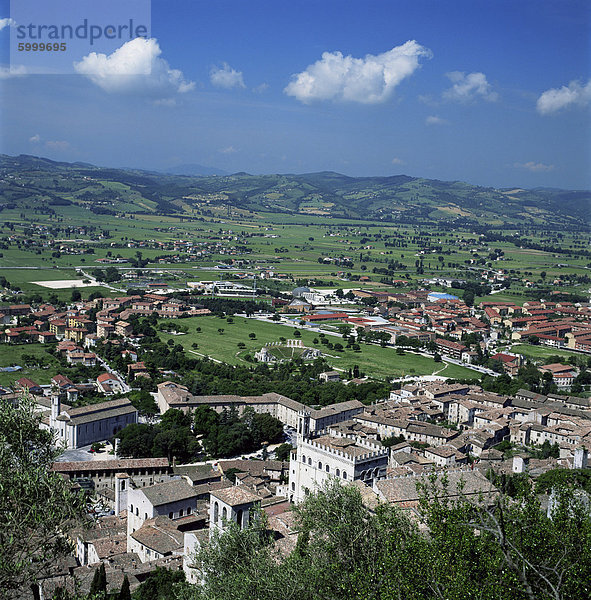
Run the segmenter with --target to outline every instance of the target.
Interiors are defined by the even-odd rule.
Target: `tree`
[[[252,423],[250,427],[254,443],[258,446],[263,442],[274,443],[283,440],[283,425],[280,420],[267,413],[255,413],[252,419]]]
[[[118,596],[118,600],[131,600],[130,586],[129,581],[127,575],[125,575],[123,580],[121,589]]]
[[[104,563],[101,562],[100,567],[96,567],[94,575],[90,588],[90,597],[98,597],[105,598],[107,590],[107,582],[105,568]]]
[[[72,302],[76,302],[81,300],[82,296],[80,291],[76,289],[73,289],[71,293],[71,300]]]
[[[471,290],[465,290],[463,295],[463,299],[464,301],[467,306],[473,306],[474,302],[475,296],[474,292]]]
[[[392,600],[406,598],[415,600],[485,598],[492,600],[585,600],[589,597],[588,574],[591,567],[591,514],[570,487],[554,487],[551,516],[542,511],[537,497],[525,479],[516,489],[516,499],[501,493],[464,497],[461,479],[452,490],[447,478],[434,476],[418,484],[420,501],[417,517],[429,535],[421,533],[417,523],[395,508],[381,504],[370,513],[364,506],[360,492],[352,485],[344,486],[334,479],[294,508],[296,530],[300,533],[294,550],[288,557],[281,557],[267,528],[265,514],[260,514],[242,531],[232,522],[225,533],[216,536],[198,551],[194,561],[205,583],[198,593],[199,599],[234,600],[262,599],[307,600],[349,598],[360,600]]]
[[[276,459],[282,461],[286,461],[290,459],[291,451],[293,448],[291,444],[287,443],[283,443],[275,449],[275,453]]]
[[[160,567],[157,567],[152,573],[140,586],[133,594],[134,599],[141,600],[169,600],[172,598],[190,598],[195,590],[186,583],[183,570],[173,570]]]
[[[35,412],[36,403],[29,395],[22,395],[15,407],[9,402],[0,402],[0,588],[6,597],[21,596],[19,589],[26,585],[34,584],[38,577],[45,575],[60,557],[69,554],[71,549],[67,535],[72,528],[78,525],[85,513],[85,502],[83,496],[78,496],[72,492],[69,483],[50,470],[53,462],[62,451],[54,446],[54,434],[40,428],[41,415]]]
[[[158,407],[152,395],[146,390],[140,390],[138,391],[133,391],[128,394],[129,399],[135,408],[142,414],[152,416],[158,413]]]

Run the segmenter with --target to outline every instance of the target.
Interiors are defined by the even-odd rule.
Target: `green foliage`
[[[559,458],[560,454],[560,449],[558,443],[552,444],[546,439],[539,448],[534,448],[529,450],[530,455],[535,458],[544,460],[551,457],[554,458]]]
[[[420,520],[429,528],[429,535],[420,532],[415,522],[394,507],[379,505],[372,514],[366,510],[357,488],[332,481],[294,508],[299,535],[294,551],[287,557],[280,557],[263,519],[256,519],[243,531],[232,524],[226,533],[215,538],[209,546],[198,551],[195,561],[205,586],[196,588],[193,597],[200,600],[280,600],[356,599],[360,600],[431,599],[467,600],[474,598],[492,600],[586,600],[589,596],[588,572],[591,565],[591,517],[569,488],[561,488],[556,495],[557,505],[549,520],[529,485],[524,485],[516,495],[518,502],[503,494],[487,497],[448,499],[446,479],[433,480],[423,485],[419,508]]]
[[[255,413],[252,418],[252,421],[250,427],[254,445],[259,447],[263,442],[272,443],[282,441],[283,437],[283,423],[268,413]]]
[[[508,496],[514,498],[522,495],[529,488],[529,481],[527,475],[523,473],[497,473],[490,469],[486,475],[487,477],[493,484],[496,487]]]
[[[540,475],[536,480],[536,486],[535,488],[537,493],[550,493],[553,489],[565,486],[571,486],[575,488],[580,488],[591,494],[591,470],[587,469],[564,469],[561,468],[548,471]]]
[[[141,413],[145,415],[152,416],[158,413],[158,407],[152,395],[146,390],[132,390],[127,396],[135,408]]]
[[[291,444],[287,443],[280,444],[275,450],[275,455],[277,460],[284,461],[288,461],[290,458],[292,448],[293,448]]]
[[[154,571],[139,587],[133,594],[133,600],[169,600],[173,598],[178,598],[189,597],[191,590],[185,579],[184,571],[175,570],[175,571],[160,567],[157,567]]]
[[[118,596],[118,600],[131,600],[130,586],[129,581],[127,576],[126,574],[123,580],[121,589]]]
[[[92,597],[96,596],[104,598],[106,596],[107,586],[107,582],[105,568],[104,563],[101,562],[100,567],[96,568],[90,588],[90,596]]]
[[[181,462],[185,462],[199,454],[200,446],[191,429],[191,417],[178,409],[169,409],[162,417],[160,423],[155,425],[149,424],[131,424],[120,431],[117,436],[120,440],[119,455],[135,458],[166,457],[171,460],[175,457]]]
[[[71,549],[67,536],[69,531],[78,524],[85,512],[84,496],[72,494],[69,483],[50,470],[52,463],[61,451],[54,447],[54,437],[49,431],[40,429],[41,415],[35,412],[36,402],[27,396],[22,396],[16,408],[9,402],[0,402],[0,589],[7,597],[18,594],[16,590],[44,575],[60,556],[69,554]]]
[[[389,448],[389,447],[397,445],[404,442],[406,438],[402,435],[398,436],[391,436],[383,439],[381,443],[385,447]]]
[[[274,443],[283,440],[283,425],[279,420],[267,413],[255,413],[253,409],[247,408],[241,418],[235,410],[224,410],[220,415],[208,406],[200,406],[195,411],[193,416],[194,430],[198,435],[203,435],[203,443],[206,450],[213,457],[227,457],[257,450],[262,446],[263,442]]]

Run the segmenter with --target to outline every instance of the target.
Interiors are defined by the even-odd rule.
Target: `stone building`
[[[312,432],[310,411],[301,411],[299,416],[297,448],[292,451],[289,478],[289,499],[296,503],[302,501],[307,494],[316,490],[332,477],[344,482],[360,480],[372,486],[374,482],[385,477],[388,464],[388,450],[377,441],[359,437],[354,438],[327,434],[322,431]]]
[[[354,400],[335,404],[316,410],[310,409],[301,403],[276,393],[267,393],[257,396],[218,395],[214,396],[193,396],[186,387],[173,382],[167,381],[158,385],[158,391],[156,398],[160,411],[163,415],[168,409],[173,408],[189,412],[203,405],[209,406],[218,412],[235,408],[240,414],[248,406],[258,413],[268,413],[280,420],[283,424],[294,428],[297,426],[299,410],[309,410],[310,418],[310,426],[312,431],[324,429],[330,425],[347,420],[364,411],[364,406],[361,402]]]
[[[127,491],[127,542],[128,552],[136,552],[142,562],[155,560],[173,553],[182,554],[184,539],[177,525],[180,519],[197,515],[197,492],[185,479],[179,479],[142,488],[129,487]]]
[[[52,393],[51,402],[51,411],[44,424],[57,432],[57,440],[69,449],[79,448],[97,442],[108,440],[127,425],[137,422],[138,412],[127,398],[123,398],[106,402],[75,408],[62,409],[59,393]]]

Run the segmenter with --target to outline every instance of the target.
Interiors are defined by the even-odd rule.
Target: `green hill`
[[[252,175],[245,173],[210,176],[187,176],[128,169],[103,168],[83,163],[65,163],[27,155],[13,156],[0,155],[0,208],[16,208],[46,210],[54,206],[74,204],[84,207],[97,214],[143,213],[216,216],[230,210],[236,213],[276,213],[376,220],[404,223],[445,222],[458,225],[483,224],[501,225],[525,224],[577,229],[588,226],[591,212],[591,192],[554,189],[499,189],[476,186],[461,182],[450,182],[405,176],[355,178],[332,172],[301,174]]]

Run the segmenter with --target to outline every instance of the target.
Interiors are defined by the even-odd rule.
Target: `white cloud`
[[[438,99],[434,98],[433,96],[429,94],[424,94],[426,95],[418,95],[418,100],[422,103],[429,106],[434,107],[439,106],[440,103]]]
[[[391,163],[394,165],[403,165],[406,163],[403,160],[397,157],[396,157],[392,159]]]
[[[432,52],[412,40],[376,56],[369,54],[362,58],[355,58],[351,56],[345,56],[340,52],[324,52],[321,59],[294,76],[283,92],[307,104],[316,100],[342,100],[370,104],[385,102],[393,93],[395,88],[403,80],[413,74],[419,66],[420,57],[431,58]]]
[[[432,116],[428,116],[425,120],[425,124],[430,125],[444,125],[449,124],[449,121],[445,119],[439,117],[435,115],[430,115]]]
[[[9,18],[0,18],[0,31],[7,27],[13,26],[17,24],[16,23],[13,19]]]
[[[548,165],[541,163],[536,163],[533,161],[529,161],[525,163],[514,163],[514,167],[528,170],[532,172],[538,172],[551,171],[555,168],[554,165]]]
[[[463,72],[455,71],[446,73],[446,75],[454,85],[443,93],[443,97],[449,100],[464,102],[468,102],[478,98],[484,99],[488,101],[496,101],[499,97],[497,93],[493,91],[484,74],[480,72],[475,72],[467,74]]]
[[[164,98],[160,99],[153,100],[153,104],[157,106],[172,107],[176,106],[177,104],[176,99],[174,98]]]
[[[45,146],[48,148],[53,150],[64,151],[70,148],[70,146],[69,142],[60,140],[55,140],[57,141],[49,141],[45,142]]]
[[[227,89],[238,88],[245,88],[245,85],[242,72],[237,71],[229,66],[227,63],[223,63],[222,67],[213,67],[210,72],[210,81],[214,86]]]
[[[537,109],[540,114],[544,115],[552,113],[572,105],[585,106],[591,102],[591,79],[584,87],[576,80],[570,82],[568,86],[563,86],[560,88],[553,88],[546,91],[541,94],[537,101]]]
[[[0,79],[8,79],[14,77],[19,77],[25,75],[27,72],[26,67],[22,65],[13,65],[9,67],[0,66]]]
[[[225,154],[232,154],[237,152],[237,151],[231,144],[230,146],[220,149],[219,152]]]
[[[35,134],[29,138],[29,142],[33,143],[37,143],[40,142],[41,138],[39,134]]]
[[[261,84],[253,88],[252,91],[255,93],[259,93],[259,94],[263,93],[269,88],[269,84],[265,83],[261,83]]]
[[[110,55],[100,54],[93,52],[84,57],[80,62],[75,62],[74,67],[77,72],[88,77],[91,81],[107,92],[118,93],[132,93],[168,96],[177,93],[184,93],[192,90],[195,86],[194,82],[186,81],[181,70],[171,69],[167,61],[159,56],[162,52],[156,39],[136,38],[124,44]]]

